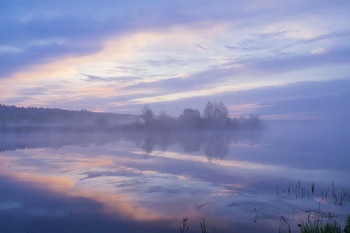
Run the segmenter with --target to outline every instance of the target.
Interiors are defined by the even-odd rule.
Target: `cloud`
[[[199,43],[195,43],[197,44],[195,46],[203,50],[208,50],[208,48],[204,46]]]
[[[350,31],[348,30],[344,30],[346,31],[338,31],[324,34],[314,38],[302,41],[298,41],[298,43],[312,43],[325,40],[329,40],[333,39],[340,40],[344,39],[347,40],[350,35]]]
[[[350,4],[343,2],[341,6],[328,1],[298,1],[288,2],[272,1],[268,4],[257,1],[250,2],[240,1],[183,1],[167,2],[155,0],[147,1],[117,1],[103,0],[98,3],[92,0],[31,2],[21,0],[16,4],[9,2],[1,2],[0,17],[1,26],[0,47],[0,77],[1,101],[11,101],[15,104],[23,103],[27,95],[26,104],[37,103],[40,97],[40,104],[55,104],[74,108],[73,104],[88,106],[94,103],[99,105],[91,108],[118,109],[130,109],[146,102],[162,104],[200,99],[217,98],[236,91],[283,84],[305,80],[327,79],[342,78],[346,70],[345,65],[349,63],[349,24],[345,21]],[[69,94],[58,94],[62,88],[69,89]],[[296,72],[300,72],[294,81],[292,76]],[[323,74],[320,70],[328,68],[328,73]],[[326,11],[330,17],[324,17]]]
[[[233,62],[229,63],[201,72],[190,75],[187,77],[178,77],[150,82],[141,82],[126,87],[129,89],[139,88],[148,89],[157,89],[159,94],[172,92],[173,93],[193,90],[210,89],[221,85],[222,82],[229,80],[237,80],[237,84],[243,82],[241,75],[252,74],[262,75],[267,74],[276,74],[298,70],[309,69],[320,66],[324,66],[339,65],[350,62],[350,58],[348,55],[350,52],[350,48],[345,48],[345,49],[329,51],[328,53],[295,55],[280,57],[275,57],[268,59],[257,58],[259,59],[241,60],[237,59]]]
[[[259,32],[261,33],[251,32],[253,33],[247,35],[246,38],[243,38],[237,42],[235,46],[227,45],[223,46],[226,48],[232,50],[252,51],[265,50],[270,50],[272,47],[275,51],[276,50],[284,46],[285,46],[285,44],[289,42],[290,43],[288,39],[284,38],[286,37],[286,31],[275,31],[271,32]]]
[[[219,3],[207,1],[181,2],[168,3],[156,1],[132,1],[128,2],[116,1],[104,1],[97,3],[93,1],[77,1],[73,3],[68,1],[52,1],[36,3],[29,3],[25,1],[19,1],[16,5],[10,2],[3,3],[1,12],[6,23],[3,23],[0,44],[6,44],[12,48],[14,47],[21,51],[19,55],[8,58],[0,58],[2,63],[0,77],[7,76],[12,73],[29,66],[46,62],[50,59],[65,56],[78,56],[95,52],[101,49],[103,42],[107,39],[117,35],[121,36],[141,30],[157,30],[172,27],[178,25],[192,25],[198,28],[210,24],[217,24],[217,20],[225,22],[229,22],[239,28],[245,27],[254,28],[274,20],[278,17],[290,20],[284,13],[293,10],[300,13],[292,15],[296,18],[305,11],[296,11],[304,8],[303,2],[277,4],[275,8],[262,5],[257,1],[248,4],[243,1],[236,2],[223,1]],[[38,40],[44,41],[64,41],[64,44],[46,44],[46,46],[32,46]],[[319,3],[312,8],[325,7]],[[205,48],[201,43],[197,43],[198,48]],[[273,18],[265,15],[275,15],[271,13],[278,13]],[[328,4],[333,8],[333,4]],[[260,13],[264,9],[264,14]]]
[[[262,117],[268,119],[307,120],[320,120],[329,124],[344,124],[346,120],[343,115],[349,115],[350,104],[346,100],[350,98],[350,92],[343,94],[335,94],[331,95],[314,97],[304,98],[299,98],[285,101],[281,101],[273,104],[268,105],[268,104],[258,110]]]
[[[151,103],[151,107],[157,112],[164,110],[171,115],[177,116],[182,112],[184,108],[189,107],[202,110],[208,100],[217,101],[223,101],[230,110],[230,114],[237,115],[256,114],[262,116],[267,115],[271,116],[274,115],[279,118],[283,115],[289,114],[288,118],[290,119],[298,117],[302,114],[310,118],[322,114],[323,116],[327,115],[327,112],[332,113],[331,108],[332,104],[322,104],[327,103],[333,99],[332,103],[337,103],[334,114],[339,115],[342,103],[346,101],[345,97],[349,91],[347,87],[350,85],[350,78],[332,81],[319,81],[299,82],[276,86],[277,85],[268,85],[264,87],[233,91],[222,92],[214,95],[205,95],[187,96],[187,98],[181,98],[175,99],[170,102],[155,101]],[[136,103],[125,101],[126,106],[139,106],[136,110],[138,113],[144,103]],[[172,105],[171,110],[167,107]],[[294,116],[290,115],[294,112]]]
[[[152,66],[158,66],[171,65],[176,66],[181,65],[185,65],[184,62],[178,59],[167,59],[157,60],[149,59],[145,61],[147,63]]]
[[[262,59],[256,62],[252,61],[253,62],[248,67],[262,73],[263,72],[270,73],[283,72],[313,68],[313,67],[324,66],[339,65],[344,64],[350,62],[350,58],[348,55],[350,51],[350,47],[338,49],[331,50],[328,52],[312,54],[292,55],[293,56],[276,57],[268,59]]]
[[[22,51],[22,49],[12,46],[8,46],[5,45],[1,46],[0,47],[0,54],[3,53],[8,53],[6,54],[13,53],[18,53]]]
[[[32,41],[33,45],[25,46],[18,48],[18,52],[14,53],[7,54],[0,54],[0,78],[7,78],[17,73],[25,71],[39,64],[46,64],[52,62],[53,60],[57,60],[68,57],[74,54],[74,56],[81,56],[95,52],[101,49],[101,45],[84,44],[84,45],[71,43],[65,43],[61,44],[57,43],[48,43],[42,42],[38,44]]]
[[[133,76],[129,76],[111,77],[100,77],[92,75],[84,74],[83,75],[87,78],[83,80],[85,80],[89,82],[104,82],[111,83],[109,82],[125,83],[129,83],[135,81],[142,80],[142,78],[140,77]]]
[[[324,48],[317,48],[319,49],[315,49],[311,51],[311,54],[322,54],[326,52],[326,49]]]

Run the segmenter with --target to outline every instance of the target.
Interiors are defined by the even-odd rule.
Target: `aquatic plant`
[[[350,217],[348,214],[346,221],[344,231],[346,233],[350,233]]]
[[[300,228],[300,233],[350,233],[350,216],[347,217],[344,229],[342,230],[341,226],[338,221],[332,220],[335,216],[330,212],[323,212],[319,211],[313,212],[313,216],[311,216],[311,210],[308,215],[307,220],[298,225]],[[279,233],[292,233],[291,228],[289,221],[286,217],[282,216],[280,218]],[[180,233],[189,232],[188,221],[188,217],[184,217],[182,223],[179,227]],[[200,223],[201,233],[211,233],[207,229],[206,223],[204,219]],[[324,218],[326,218],[328,222],[323,223]],[[216,232],[215,227],[212,232],[214,233]],[[223,230],[220,231],[223,232]]]
[[[254,209],[256,216],[254,218],[254,223],[256,223],[259,216],[257,211],[255,207]]]
[[[283,216],[280,217],[279,233],[291,233],[291,228],[289,223],[287,219]]]
[[[276,190],[277,195],[284,193],[295,195],[296,200],[297,199],[304,199],[305,197],[309,198],[311,196],[309,195],[314,195],[319,196],[323,200],[327,202],[332,202],[336,205],[345,206],[345,205],[350,203],[350,190],[342,185],[340,184],[336,185],[333,181],[330,186],[323,189],[319,188],[318,189],[316,193],[316,183],[314,182],[311,183],[311,193],[307,190],[306,185],[302,184],[303,183],[299,180],[298,179],[297,184],[289,184],[287,188],[282,188],[277,185],[277,192]],[[279,191],[281,190],[282,192]]]
[[[188,223],[188,219],[186,216],[184,219],[183,217],[182,225],[179,226],[180,233],[188,232],[189,228]]]
[[[329,222],[323,225],[322,225],[317,221],[313,222],[308,222],[304,223],[304,221],[301,225],[300,230],[301,233],[341,233],[341,228],[338,222],[337,221]]]
[[[200,222],[201,232],[204,233],[209,233],[206,228],[205,220],[203,219],[202,221],[204,222]]]

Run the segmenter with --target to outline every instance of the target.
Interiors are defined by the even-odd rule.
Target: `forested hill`
[[[90,126],[97,126],[101,127],[115,125],[120,125],[129,124],[137,120],[137,116],[128,114],[104,113],[99,113],[87,111],[86,110],[74,111],[58,109],[27,107],[21,107],[4,105],[0,104],[0,128],[11,127],[40,126],[69,126],[73,127]]]

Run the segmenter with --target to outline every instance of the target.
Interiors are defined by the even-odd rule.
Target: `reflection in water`
[[[222,159],[226,156],[227,156],[229,150],[230,138],[225,135],[218,134],[214,134],[209,136],[209,140],[206,141],[204,145],[204,151],[208,158],[211,159]]]
[[[224,157],[228,155],[230,145],[233,144],[245,143],[251,145],[255,145],[259,143],[259,139],[261,136],[262,130],[256,130],[252,131],[228,132],[210,132],[198,133],[199,132],[192,133],[178,133],[174,134],[156,133],[137,135],[129,135],[128,139],[137,141],[139,146],[147,156],[151,155],[157,146],[161,151],[166,151],[169,146],[176,144],[182,147],[183,151],[190,153],[202,151],[209,159],[224,159]]]
[[[0,134],[0,151],[47,147],[57,148],[68,145],[79,145],[85,147],[91,144],[103,145],[109,143],[126,140],[135,142],[147,156],[151,155],[153,150],[157,147],[164,152],[170,146],[176,144],[181,146],[184,152],[197,152],[202,149],[205,155],[210,159],[222,159],[228,154],[230,144],[247,143],[251,145],[258,144],[262,133],[262,129],[258,130],[228,132],[212,131],[214,132],[207,131],[199,132],[155,133],[95,133],[88,132],[76,133],[71,133],[57,132],[53,133],[25,132],[16,132]]]
[[[308,144],[319,145],[317,138],[299,136],[291,142],[287,140],[293,135],[285,135],[288,130],[283,130],[286,139],[271,132],[256,131],[227,133],[145,134],[117,134],[59,133],[55,134],[15,133],[0,136],[0,232],[77,232],[179,232],[178,226],[184,218],[188,217],[189,232],[196,232],[200,230],[199,224],[204,218],[210,231],[214,228],[218,231],[222,229],[226,232],[277,232],[282,215],[291,225],[293,232],[298,232],[297,224],[308,217],[306,211],[321,209],[326,211],[330,210],[341,219],[349,210],[350,202],[345,199],[339,204],[334,205],[331,182],[333,179],[337,197],[346,196],[349,184],[349,170],[338,163],[332,164],[328,154],[317,153],[319,157],[328,167],[315,166],[314,153],[319,149],[310,147],[301,152],[300,143],[312,139]],[[336,153],[339,160],[346,162],[348,158]],[[302,163],[298,161],[298,153],[302,153]],[[292,157],[297,162],[290,163]],[[324,197],[327,189],[328,198]],[[146,160],[144,154],[148,155]]]

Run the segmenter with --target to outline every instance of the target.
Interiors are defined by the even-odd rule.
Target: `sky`
[[[344,0],[325,1],[321,0],[296,1],[272,0],[265,1],[191,0],[131,0],[127,1],[115,0],[78,0],[74,1],[62,0],[0,1],[0,104],[56,108],[138,114],[146,103],[158,114],[162,110],[173,116],[177,116],[186,108],[194,108],[202,111],[207,101],[222,101],[229,109],[231,116],[256,114],[265,119],[311,120],[330,116],[336,118],[350,113],[350,1]]]

